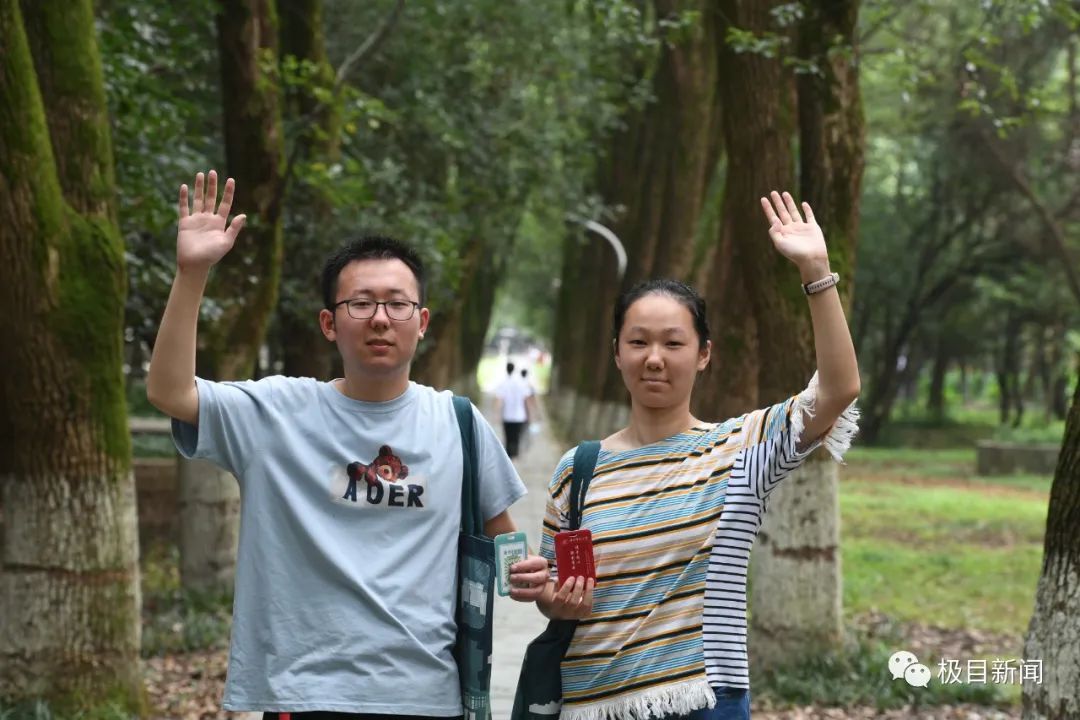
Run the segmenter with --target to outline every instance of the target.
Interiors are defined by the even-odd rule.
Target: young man
[[[506,453],[511,458],[515,458],[519,453],[522,435],[535,413],[532,386],[524,379],[524,375],[519,378],[515,372],[515,364],[509,361],[506,366],[507,375],[495,390],[496,401],[495,405],[496,413],[502,420],[504,431]]]
[[[211,170],[204,195],[204,174],[197,174],[191,210],[186,185],[180,188],[177,272],[154,349],[148,379],[149,401],[172,418],[175,443],[184,456],[208,458],[236,475],[243,494],[229,667],[224,702],[226,710],[284,713],[335,712],[349,718],[462,716],[458,673],[451,652],[455,637],[456,563],[461,501],[462,451],[451,395],[409,381],[410,364],[429,321],[421,261],[411,249],[386,238],[366,238],[348,244],[328,260],[321,279],[325,306],[318,317],[323,333],[341,352],[345,377],[326,383],[307,378],[271,377],[256,381],[214,383],[194,376],[197,318],[209,271],[231,248],[245,221],[243,214],[227,222],[234,191],[233,179],[227,180],[220,206],[215,209],[218,179]],[[526,491],[488,423],[475,411],[481,502],[488,536],[516,530],[507,508]],[[547,584],[547,562],[531,556],[511,575],[514,599],[533,602]]]

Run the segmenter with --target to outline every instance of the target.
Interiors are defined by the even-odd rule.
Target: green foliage
[[[158,548],[143,559],[142,568],[143,618],[142,653],[144,657],[172,653],[227,647],[230,632],[232,599],[230,594],[195,592],[181,588],[178,566],[178,552],[174,546],[166,550]]]
[[[1057,200],[1075,194],[1075,179],[1062,170],[1068,121],[1067,52],[1074,13],[1062,2],[1035,2],[959,4],[928,0],[903,4],[868,0],[862,10],[862,86],[868,122],[867,163],[861,205],[861,236],[852,327],[859,328],[857,343],[864,372],[864,395],[875,414],[888,404],[889,369],[902,358],[918,370],[943,342],[950,357],[981,368],[999,362],[1008,336],[1021,332],[1023,353],[1037,341],[1033,333],[1061,325],[1075,326],[1080,316],[1060,271],[1063,266],[1047,242],[1045,222],[1012,175],[1026,177],[1055,211]],[[1058,374],[1069,358],[1062,356],[1050,373]]]
[[[198,0],[180,5],[163,0],[134,3],[98,1],[98,31],[112,124],[112,137],[116,170],[119,225],[124,242],[129,283],[126,308],[127,342],[153,342],[175,270],[175,240],[178,190],[182,181],[191,185],[195,172],[212,167],[223,169],[216,37],[213,20],[216,9],[214,0]]]

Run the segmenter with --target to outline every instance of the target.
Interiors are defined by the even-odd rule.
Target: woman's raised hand
[[[822,230],[816,222],[810,204],[802,202],[804,219],[791,195],[787,191],[782,194],[772,190],[769,198],[761,197],[761,203],[766,219],[770,223],[769,235],[778,251],[801,268],[816,264],[828,264],[828,254]]]

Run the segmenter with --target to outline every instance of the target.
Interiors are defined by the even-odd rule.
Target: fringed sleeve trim
[[[859,410],[854,400],[839,416],[832,427],[820,441],[829,453],[838,463],[845,464],[843,458],[858,431]],[[802,437],[804,429],[804,415],[814,417],[818,390],[818,375],[816,371],[805,389],[796,397],[791,419],[793,438],[797,446]]]

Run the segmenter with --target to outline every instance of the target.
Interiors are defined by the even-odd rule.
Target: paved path
[[[492,720],[505,720],[509,718],[522,660],[527,644],[543,630],[547,623],[534,604],[517,602],[509,598],[495,596],[494,650],[492,676]],[[527,533],[529,543],[535,552],[539,548],[541,528],[546,503],[547,487],[556,464],[565,450],[551,435],[547,423],[540,423],[540,432],[528,436],[526,447],[516,460],[515,464],[529,494],[512,507],[511,513],[519,529]],[[490,405],[482,408],[491,420]],[[501,436],[501,425],[492,423]]]

